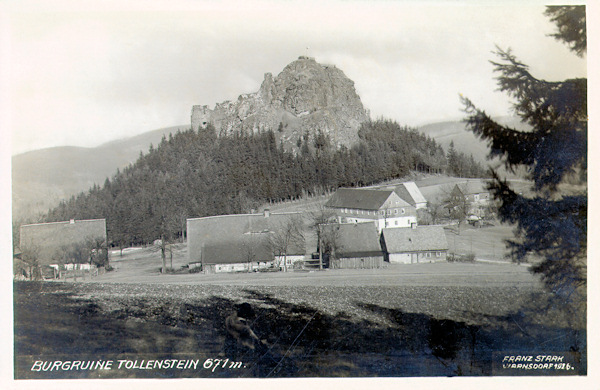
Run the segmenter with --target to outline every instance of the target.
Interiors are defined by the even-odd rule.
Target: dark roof
[[[306,222],[302,213],[272,213],[267,217],[263,214],[248,214],[228,215],[200,218],[188,219],[187,226],[189,260],[193,262],[202,260],[205,264],[218,264],[248,262],[248,253],[252,252],[257,261],[273,260],[273,252],[269,243],[269,237],[275,232],[281,230],[292,218],[298,218],[302,225],[301,230],[306,230]],[[288,247],[287,255],[302,255],[306,254],[305,243],[302,242]],[[205,254],[201,255],[203,249]]]
[[[336,192],[329,200],[326,204],[327,207],[359,209],[364,210],[379,210],[385,203],[394,191],[390,190],[357,189],[352,188],[339,188]],[[410,206],[407,202],[401,206]]]
[[[373,222],[365,222],[367,223],[345,224],[339,224],[338,249],[336,255],[341,258],[346,257],[355,257],[373,255],[382,255],[382,251],[376,226]]]
[[[397,253],[412,252],[434,250],[448,250],[448,245],[444,231],[441,226],[419,226],[415,228],[385,228],[382,232],[386,247],[388,253]]]
[[[260,233],[258,234],[247,234],[246,237],[238,237],[226,242],[209,242],[204,245],[204,253],[202,256],[202,262],[206,264],[223,264],[273,261],[273,254],[269,245],[268,237],[269,233]]]

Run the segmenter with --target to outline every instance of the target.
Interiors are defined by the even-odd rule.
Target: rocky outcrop
[[[313,136],[319,129],[329,135],[333,144],[349,146],[358,140],[357,132],[361,124],[370,118],[355,90],[353,81],[347,78],[343,72],[334,66],[318,64],[313,58],[299,56],[299,59],[287,65],[275,79],[270,73],[266,74],[260,88],[256,93],[240,95],[235,102],[228,101],[217,104],[212,110],[207,106],[193,106],[191,120],[194,131],[205,127],[211,122],[220,133],[229,134],[235,131],[254,132],[265,130],[273,130],[286,147],[294,147],[301,136],[307,131]]]

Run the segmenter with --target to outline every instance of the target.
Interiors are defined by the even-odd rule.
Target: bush
[[[475,254],[471,252],[466,254],[461,254],[449,253],[447,256],[447,261],[450,262],[457,262],[470,263],[475,262]]]

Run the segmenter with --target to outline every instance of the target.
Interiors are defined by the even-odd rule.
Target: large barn
[[[40,265],[48,265],[58,263],[57,259],[67,247],[79,244],[91,244],[92,241],[98,241],[106,244],[107,236],[105,219],[94,219],[92,220],[73,220],[60,222],[44,223],[24,225],[20,226],[20,248],[22,252],[33,251],[36,253],[38,261]]]
[[[302,213],[271,213],[267,210],[260,214],[249,214],[227,215],[199,218],[192,218],[187,220],[187,234],[189,263],[202,268],[203,272],[238,272],[251,271],[271,268],[284,269],[293,268],[295,262],[304,261],[307,253],[304,237],[302,233],[305,228],[305,221]]]

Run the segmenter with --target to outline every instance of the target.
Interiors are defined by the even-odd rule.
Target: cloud
[[[542,77],[553,79],[586,75],[585,60],[578,59],[563,46],[546,36],[553,27],[542,14],[543,6],[504,6],[424,5],[402,2],[282,2],[278,1],[226,2],[177,2],[170,7],[164,2],[152,2],[143,9],[126,2],[106,11],[97,3],[90,8],[61,9],[51,12],[33,8],[11,15],[9,29],[11,37],[13,144],[14,152],[63,144],[90,146],[157,128],[188,123],[192,104],[210,105],[258,90],[266,72],[277,74],[300,55],[315,56],[318,62],[334,64],[353,80],[365,106],[376,116],[385,116],[410,125],[461,117],[458,94],[462,92],[490,112],[504,114],[510,105],[506,97],[497,92],[490,61],[495,44],[512,47],[516,55]]]

